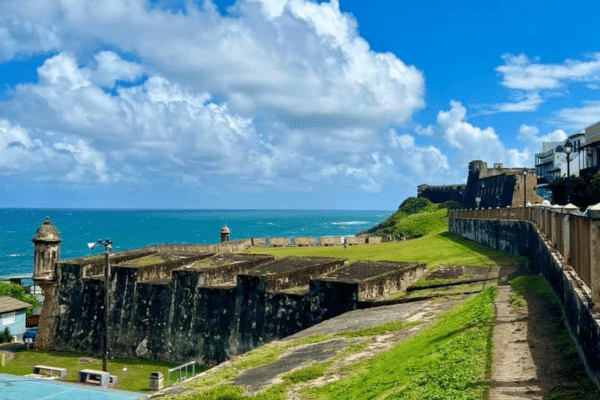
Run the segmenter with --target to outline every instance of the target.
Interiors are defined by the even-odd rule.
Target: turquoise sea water
[[[63,241],[61,245],[61,258],[65,259],[101,253],[100,249],[91,252],[85,244],[100,239],[112,239],[116,251],[120,251],[160,243],[186,243],[201,244],[218,243],[220,228],[225,224],[231,229],[231,240],[254,237],[351,236],[386,219],[393,211],[303,210],[96,210],[38,209],[0,209],[0,276],[15,274],[31,274],[33,270],[33,244],[31,240],[47,215],[58,229]]]

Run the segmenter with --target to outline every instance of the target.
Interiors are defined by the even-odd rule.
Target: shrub
[[[421,198],[409,197],[403,201],[398,210],[403,212],[409,215],[417,213],[433,205],[433,204],[429,199],[425,198]]]
[[[12,334],[10,332],[7,326],[4,331],[1,333],[0,334],[0,343],[8,343],[12,342],[13,338],[14,338]]]

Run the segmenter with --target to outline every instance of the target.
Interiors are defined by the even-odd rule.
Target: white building
[[[559,142],[544,142],[542,145],[542,152],[535,154],[535,161],[536,173],[539,177],[538,194],[546,199],[550,198],[550,193],[547,188],[548,184],[558,177],[565,177],[569,174],[579,176],[580,172],[584,165],[582,157],[580,155],[586,139],[584,132],[578,132],[568,137],[565,141]],[[566,143],[569,142],[572,150],[568,156],[564,151]],[[567,165],[567,156],[570,162]]]

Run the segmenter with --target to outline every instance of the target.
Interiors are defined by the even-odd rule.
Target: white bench
[[[33,374],[36,375],[46,377],[52,377],[63,378],[67,376],[67,369],[63,368],[53,367],[41,365],[35,365],[33,368]]]

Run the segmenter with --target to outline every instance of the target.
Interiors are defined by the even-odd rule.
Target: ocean
[[[231,240],[255,237],[352,236],[386,219],[393,211],[306,210],[141,210],[61,209],[0,209],[0,276],[19,274],[33,274],[33,237],[47,215],[59,231],[63,241],[61,245],[61,259],[66,259],[101,253],[100,247],[93,251],[88,250],[87,243],[103,239],[111,239],[116,252],[161,243],[178,243],[207,244],[220,242],[220,228],[225,224],[231,229]]]

